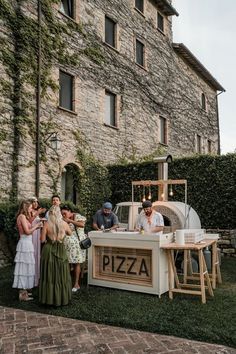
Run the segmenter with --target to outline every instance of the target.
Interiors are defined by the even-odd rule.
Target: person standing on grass
[[[63,220],[67,222],[70,227],[72,231],[72,236],[66,237],[65,236],[64,243],[71,268],[74,272],[74,284],[71,292],[77,292],[80,288],[79,280],[80,281],[81,268],[80,264],[84,263],[86,259],[86,250],[82,250],[79,243],[86,238],[84,231],[85,221],[86,223],[86,218],[78,213],[73,213],[69,206],[64,206],[60,209],[63,217]]]
[[[12,287],[20,289],[19,294],[19,301],[28,301],[33,299],[29,295],[31,290],[34,286],[35,282],[35,264],[34,249],[32,241],[32,235],[35,230],[39,229],[44,225],[38,220],[34,226],[31,225],[32,202],[28,201],[22,201],[20,205],[19,210],[17,214],[17,226],[20,236],[20,238],[17,244],[15,260],[14,279]]]
[[[35,264],[35,281],[34,286],[36,287],[39,285],[40,267],[41,244],[40,236],[41,234],[41,229],[37,229],[33,232],[32,237],[33,235],[32,240],[34,248]],[[39,205],[38,201],[36,197],[33,197],[28,200],[32,203],[32,207],[31,218],[32,226],[36,225],[37,223],[41,221],[40,217],[39,216],[40,214],[45,212],[47,210],[44,208],[40,208]]]
[[[42,250],[41,258],[41,262],[39,292],[39,302],[48,305],[60,306],[69,304],[71,297],[71,279],[68,259],[63,242],[66,234],[71,236],[72,232],[69,226],[62,218],[60,207],[54,204],[49,210],[48,215],[48,219],[44,224],[41,235],[41,241],[46,242]]]

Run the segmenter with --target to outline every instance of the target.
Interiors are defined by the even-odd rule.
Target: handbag
[[[81,248],[82,249],[88,249],[91,245],[91,239],[88,237],[86,237],[86,238],[80,241],[79,244]]]
[[[79,244],[81,249],[89,249],[87,248],[91,247],[91,240],[90,238],[86,236],[86,238],[80,241],[80,240],[76,226],[74,226],[77,236],[79,240]]]

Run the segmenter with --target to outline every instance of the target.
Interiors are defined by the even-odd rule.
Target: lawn
[[[17,291],[11,288],[13,277],[13,267],[9,267],[1,269],[0,280],[0,305],[6,306],[77,319],[118,326],[186,338],[194,340],[203,341],[236,347],[236,258],[224,258],[221,267],[223,282],[214,292],[214,298],[208,297],[205,305],[201,304],[200,297],[175,294],[173,301],[169,300],[168,294],[164,294],[161,298],[153,295],[130,292],[98,287],[86,287],[85,280],[79,293],[73,295],[72,302],[69,306],[58,308],[47,307],[39,305],[37,298],[37,288],[34,292],[35,301],[19,303],[17,296]]]

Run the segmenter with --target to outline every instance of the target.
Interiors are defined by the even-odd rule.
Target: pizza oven
[[[183,184],[185,187],[185,203],[177,201],[168,201],[168,183],[164,183],[159,186],[158,191],[158,200],[152,204],[156,211],[160,212],[163,215],[165,227],[165,232],[173,232],[177,229],[201,229],[201,224],[200,219],[197,213],[191,206],[187,204],[187,180],[168,180],[168,166],[172,161],[172,156],[170,155],[153,158],[155,159],[153,160],[158,163],[158,181],[168,181],[172,184]]]
[[[153,203],[153,208],[160,213],[161,213],[164,219],[164,232],[173,232],[177,229],[201,229],[201,224],[199,216],[196,212],[190,205],[180,202],[161,201],[157,201]]]

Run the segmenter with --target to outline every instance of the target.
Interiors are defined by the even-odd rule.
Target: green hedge
[[[0,231],[3,231],[7,238],[12,244],[16,244],[17,241],[19,237],[18,231],[16,225],[16,215],[18,211],[19,206],[19,202],[17,203],[6,202],[4,203],[0,203]],[[49,209],[51,205],[51,201],[48,199],[39,199],[40,206],[44,208]],[[63,202],[63,205],[67,205],[70,206],[73,211],[78,211],[78,209],[72,202],[66,201],[68,202]]]
[[[236,229],[236,154],[228,154],[221,156],[216,156],[206,155],[179,159],[175,159],[169,166],[169,179],[187,179],[188,185],[188,204],[192,206],[199,215],[203,228]],[[81,180],[80,191],[81,191],[80,212],[87,217],[86,231],[91,230],[91,218],[93,214],[101,205],[105,199],[111,200],[114,206],[117,202],[126,201],[131,201],[131,182],[134,180],[157,180],[158,172],[157,164],[153,162],[145,162],[123,165],[114,165],[108,166],[108,174],[106,169],[102,168],[98,171],[97,166],[85,170],[84,176]],[[8,202],[0,204],[0,230],[3,230],[10,240],[18,240],[18,233],[16,229],[16,220],[15,216],[18,209],[18,203],[13,204]],[[173,186],[174,196],[169,200],[184,201],[184,190],[183,186]],[[143,192],[142,188],[135,187],[135,201],[141,201]],[[50,200],[40,200],[41,206],[48,208],[50,205]],[[153,200],[157,200],[157,191],[154,186],[152,189]],[[96,178],[92,178],[95,174]],[[110,190],[112,194],[110,198]]]
[[[236,153],[219,156],[205,155],[176,159],[169,165],[169,179],[187,179],[188,191],[188,204],[192,206],[199,215],[203,228],[209,228],[232,229],[236,228]],[[156,163],[149,162],[124,165],[109,166],[110,181],[112,188],[112,199],[114,203],[125,201],[131,201],[131,195],[132,191],[131,184],[132,180],[157,180],[158,168]],[[180,186],[173,186],[174,194],[173,198],[169,198],[169,200],[184,201],[184,188]],[[135,188],[135,201],[141,200],[142,190]]]

